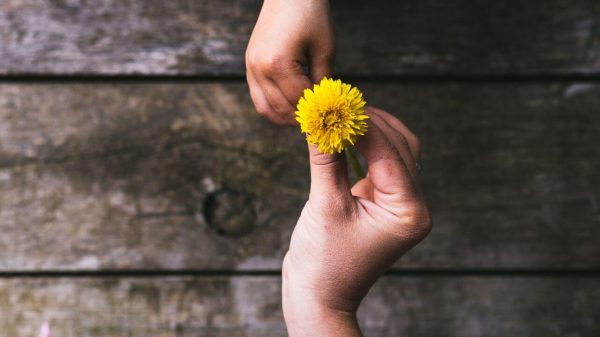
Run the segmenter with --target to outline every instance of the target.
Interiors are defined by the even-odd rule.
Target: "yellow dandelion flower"
[[[311,89],[305,89],[304,94],[297,103],[296,120],[300,123],[301,131],[306,134],[307,141],[312,144],[317,145],[319,152],[328,154],[339,153],[347,147],[354,144],[359,136],[365,134],[367,130],[366,116],[364,108],[366,104],[361,93],[357,88],[345,83],[325,77]]]

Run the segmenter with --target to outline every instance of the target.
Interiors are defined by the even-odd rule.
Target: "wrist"
[[[289,337],[335,337],[339,336],[350,337],[362,337],[355,313],[351,312],[336,311],[331,309],[316,305],[311,305],[305,302],[300,304],[287,302],[283,300],[283,311],[286,325]]]
[[[317,296],[313,296],[311,292],[303,291],[293,287],[286,279],[285,274],[282,283],[282,306],[289,337],[312,337],[316,336],[323,337],[335,336],[356,337],[362,337],[358,324],[355,311],[348,311],[332,308],[319,302]]]

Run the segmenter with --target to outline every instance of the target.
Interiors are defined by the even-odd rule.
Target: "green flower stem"
[[[351,147],[347,147],[345,150],[346,158],[347,162],[352,170],[357,180],[359,180],[365,177],[365,174],[357,157],[355,150]]]

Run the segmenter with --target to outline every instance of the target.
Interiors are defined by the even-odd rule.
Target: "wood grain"
[[[244,83],[164,83],[0,84],[0,232],[1,270],[112,269],[279,269],[293,227],[307,196],[309,180],[304,141],[295,129],[275,127],[253,113]],[[598,205],[600,180],[599,117],[595,109],[600,103],[600,87],[590,83],[517,84],[505,83],[438,84],[358,83],[371,104],[385,108],[400,117],[422,138],[424,145],[422,183],[436,224],[429,238],[397,263],[396,268],[575,268],[599,268],[600,211]]]
[[[595,0],[547,0],[542,7],[537,2],[513,0],[498,2],[464,0],[456,1],[428,0],[427,1],[332,1],[339,48],[336,72],[348,75],[476,75],[599,74],[600,64],[600,3]],[[260,9],[261,0],[207,0],[199,2],[186,0],[68,1],[8,0],[0,3],[0,75],[41,74],[115,75],[122,74],[166,75],[229,75],[240,76],[244,74],[244,50]]]
[[[263,277],[201,278],[178,278],[30,279],[0,279],[1,336],[22,337],[35,336],[43,321],[50,322],[54,335],[65,337],[136,336],[185,337],[189,336],[266,337],[286,336],[280,305],[280,279]],[[540,334],[547,336],[595,336],[600,326],[600,291],[597,286],[599,279],[485,278],[456,278],[450,277],[434,278],[410,277],[406,278],[384,278],[378,282],[363,303],[359,311],[359,320],[365,336],[373,337],[438,335],[467,337],[474,336],[530,336]]]

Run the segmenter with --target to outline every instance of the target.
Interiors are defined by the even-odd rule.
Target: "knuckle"
[[[411,223],[411,232],[419,241],[423,239],[431,232],[432,228],[432,221],[430,213],[427,208],[423,205],[412,208],[410,212],[409,219],[409,223]]]
[[[411,242],[416,244],[424,239],[432,230],[432,219],[426,205],[415,201],[413,205],[404,205],[394,213],[390,228],[391,233],[393,234],[403,242]]]
[[[267,117],[271,115],[271,110],[268,108],[264,106],[257,106],[256,109],[257,112],[260,116]]]
[[[315,153],[310,157],[310,161],[313,165],[320,166],[322,170],[324,166],[325,167],[330,167],[332,170],[335,169],[334,164],[340,160],[340,156],[333,154]]]
[[[258,66],[259,64],[260,57],[255,53],[253,52],[247,51],[245,55],[245,58],[246,66],[250,68],[254,68]]]
[[[272,54],[258,61],[259,67],[264,74],[268,75],[272,75],[276,74],[280,72],[284,69],[285,61],[284,55],[276,54]]]
[[[274,102],[276,103],[272,103],[272,107],[274,111],[283,117],[287,116],[291,111],[290,108],[290,106],[286,104],[280,103]]]

